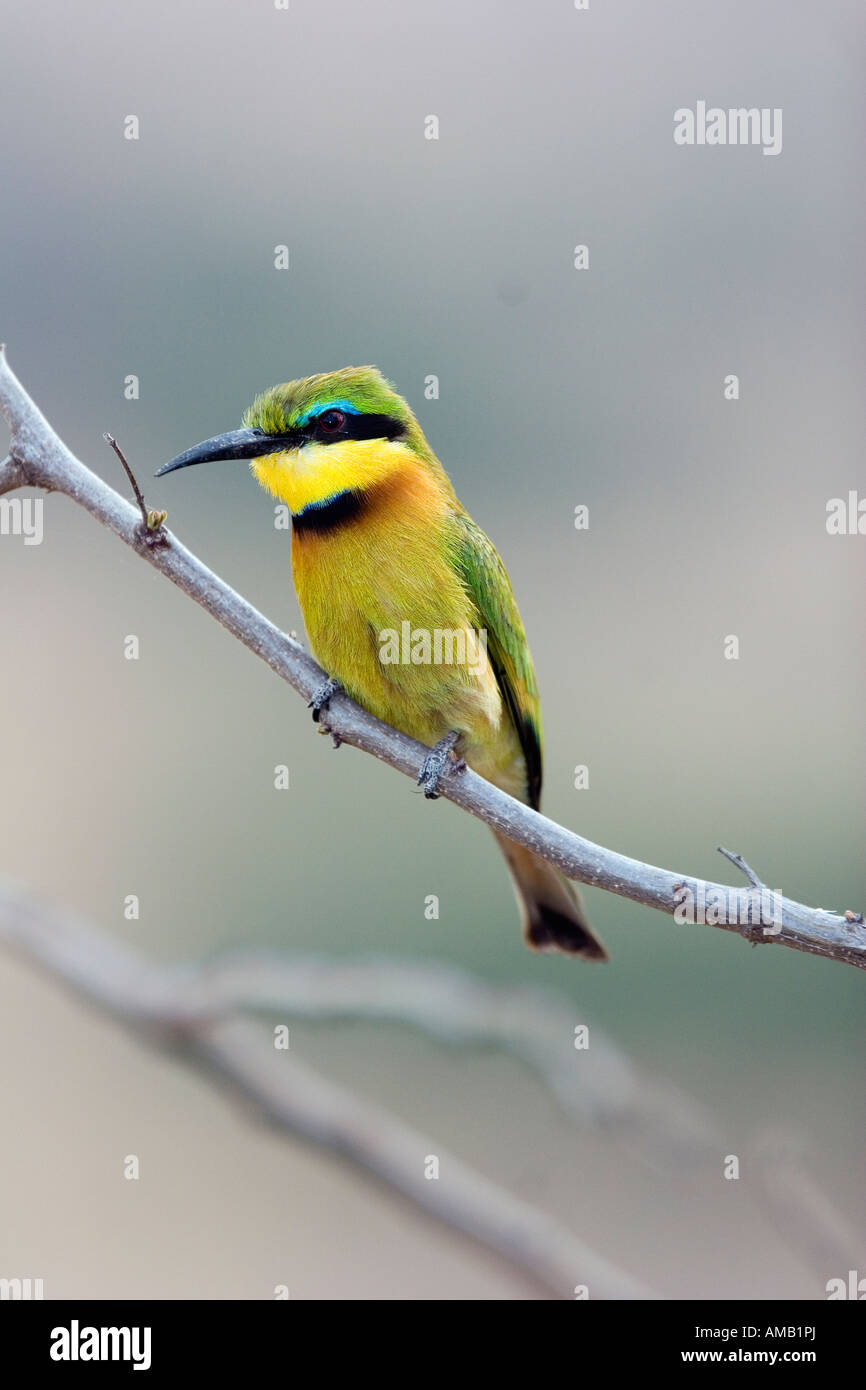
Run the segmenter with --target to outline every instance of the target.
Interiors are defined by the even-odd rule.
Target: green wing
[[[455,564],[478,611],[481,626],[487,630],[487,650],[504,700],[519,738],[526,762],[529,803],[536,809],[539,803],[542,779],[542,736],[539,698],[534,669],[523,626],[507,572],[492,542],[466,513],[454,516],[456,536]]]

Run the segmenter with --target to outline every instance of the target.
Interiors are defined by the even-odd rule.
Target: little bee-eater
[[[207,440],[166,463],[159,474],[208,461],[247,458],[257,482],[288,507],[292,520],[291,568],[313,653],[331,678],[313,700],[315,718],[339,686],[373,715],[433,748],[422,767],[418,782],[431,798],[450,757],[458,757],[493,784],[538,809],[542,778],[542,739],[538,689],[527,640],[506,570],[493,544],[466,512],[407,403],[374,367],[359,366],[275,386],[257,398],[244,416],[243,427]],[[577,890],[552,864],[497,834],[522,908],[525,938],[530,946],[600,960],[607,954],[587,923]]]

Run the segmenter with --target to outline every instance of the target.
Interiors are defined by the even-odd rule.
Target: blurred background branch
[[[298,644],[273,625],[164,529],[158,533],[162,543],[157,545],[135,509],[74,456],[55,433],[10,368],[0,346],[0,405],[12,432],[11,456],[0,465],[0,495],[25,485],[65,493],[188,594],[307,700],[321,685],[326,675]],[[569,876],[672,915],[679,894],[687,893],[692,902],[737,901],[737,889],[684,876],[633,859],[585,840],[512,798],[468,770],[442,779],[440,794],[498,830],[557,864]],[[708,922],[756,944],[778,944],[866,969],[866,925],[860,912],[838,913],[806,906],[778,894],[772,927],[739,920]],[[416,777],[426,749],[374,718],[342,694],[334,695],[327,716],[328,726],[339,740],[372,754],[409,777]]]
[[[277,1007],[284,994],[292,1011],[302,1005],[307,1012],[413,1016],[417,994],[419,1012],[429,1023],[435,1015],[437,1035],[451,1037],[453,1019],[438,1013],[444,1000],[421,968],[399,967],[374,983],[372,967],[362,969],[370,987],[353,1008],[346,990],[359,984],[359,971],[301,962],[295,981],[291,961],[267,962],[269,985],[261,961],[161,967],[67,912],[48,907],[9,886],[0,886],[0,938],[119,1022],[179,1058],[199,1063],[274,1126],[339,1156],[374,1177],[442,1223],[481,1243],[528,1275],[548,1293],[563,1299],[575,1298],[575,1286],[586,1285],[590,1298],[631,1299],[652,1297],[648,1289],[562,1227],[561,1223],[479,1174],[432,1139],[371,1102],[326,1079],[286,1050],[278,1050],[264,1028],[239,1014],[244,1002]],[[484,986],[463,978],[463,1000],[483,997]],[[434,1155],[438,1162],[438,1176],[425,1177],[425,1166]],[[397,998],[392,991],[410,985],[412,991]]]

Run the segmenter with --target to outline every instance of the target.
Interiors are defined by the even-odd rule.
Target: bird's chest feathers
[[[452,728],[466,733],[467,755],[483,746],[492,776],[520,756],[515,733],[505,713],[496,677],[487,655],[486,633],[478,634],[479,616],[453,562],[453,498],[409,450],[372,441],[365,448],[332,446],[298,460],[284,456],[264,463],[274,472],[262,482],[289,504],[293,517],[292,564],[295,587],[314,654],[325,670],[374,715],[430,745]]]
[[[419,476],[399,477],[361,497],[356,515],[325,528],[295,524],[292,555],[294,580],[313,651],[324,668],[373,713],[426,742],[433,742],[450,728],[499,722],[502,701],[484,649],[467,647],[462,661],[451,661],[453,634],[476,633],[477,614],[448,556],[449,507],[433,480],[428,481],[419,471]],[[445,661],[437,661],[437,641],[441,642]]]
[[[415,626],[450,627],[470,620],[470,602],[449,561],[446,535],[447,509],[436,485],[418,470],[417,474],[398,475],[370,488],[341,490],[332,499],[308,507],[295,517],[292,550],[293,576],[310,637],[321,657],[347,638],[352,643],[378,641],[381,629],[400,627],[405,620]]]

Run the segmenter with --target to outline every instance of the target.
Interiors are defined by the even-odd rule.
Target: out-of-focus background
[[[13,367],[74,451],[117,488],[127,487],[101,432],[114,431],[177,535],[285,629],[302,628],[289,573],[289,539],[243,465],[222,464],[147,483],[157,465],[201,438],[234,427],[255,393],[279,380],[374,361],[410,400],[468,509],[495,540],[511,572],[539,671],[547,740],[545,811],[592,839],[669,868],[733,880],[715,845],[741,850],[768,884],[804,902],[842,909],[863,906],[863,537],[827,535],[826,502],[863,485],[863,9],[852,0],[625,3],[351,3],[161,0],[139,7],[52,1],[3,13],[1,329]],[[724,1180],[724,1154],[748,1155],[766,1128],[792,1134],[855,1237],[863,1222],[862,978],[853,969],[687,926],[596,891],[586,897],[613,959],[604,969],[530,955],[522,944],[507,877],[486,829],[352,749],[332,753],[296,696],[189,601],[64,498],[47,498],[43,544],[0,537],[1,870],[166,962],[248,946],[450,962],[494,981],[555,987],[656,1077],[689,1091],[713,1113],[725,1139],[716,1170],[694,1178],[573,1127],[529,1070],[495,1052],[452,1052],[393,1023],[292,1024],[292,1050],[331,1077],[387,1106],[670,1297],[819,1297],[837,1271],[794,1254],[759,1204],[753,1165]],[[150,1053],[22,962],[0,959],[0,1275],[43,1277],[46,1296],[267,1297],[283,1282],[295,1297],[536,1298],[532,1283],[330,1158],[275,1136],[170,1058]],[[783,108],[783,149],[676,147],[672,112],[697,104]],[[141,1180],[123,1180],[126,1154],[140,1155]],[[140,894],[141,920],[124,920],[124,897]],[[290,766],[291,790],[273,789],[278,763]],[[740,376],[740,400],[723,399],[727,374]],[[589,245],[589,270],[573,269],[576,244]],[[574,530],[576,505],[589,506],[590,530]],[[574,790],[576,765],[589,766],[589,789]],[[290,249],[289,271],[273,268],[278,244]],[[439,920],[424,918],[429,893],[440,895]],[[140,659],[124,659],[127,635],[139,636]],[[123,138],[127,116],[139,117],[140,139]],[[123,398],[128,375],[139,377],[140,399]]]

